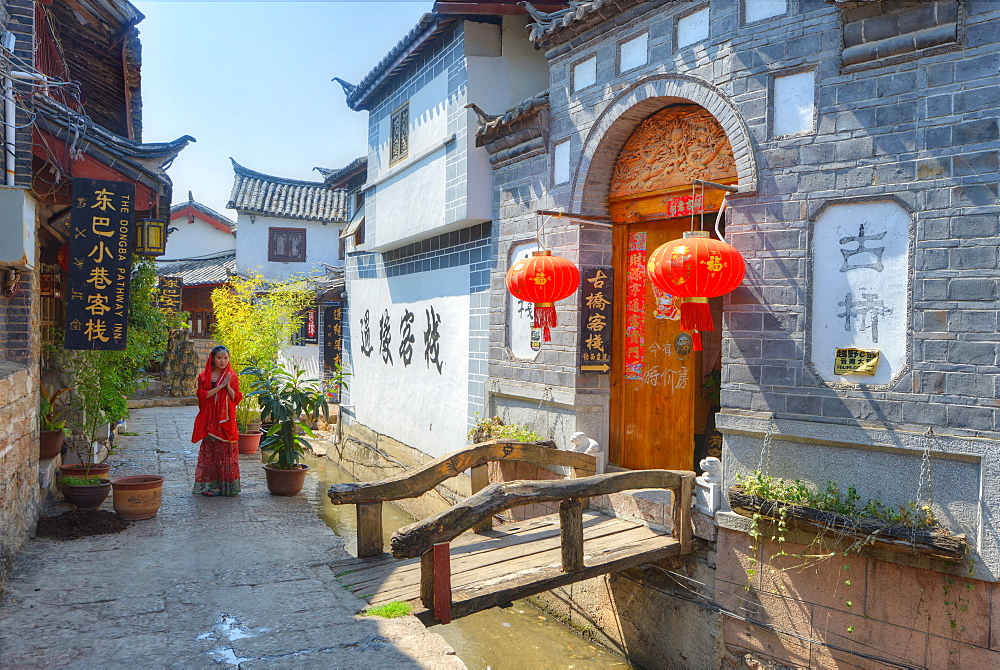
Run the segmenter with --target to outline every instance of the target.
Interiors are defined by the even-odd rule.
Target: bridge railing
[[[420,598],[425,607],[433,611],[434,618],[444,623],[451,620],[450,541],[497,513],[520,505],[559,501],[561,559],[563,572],[572,572],[584,569],[583,511],[587,497],[636,489],[663,488],[672,491],[672,533],[682,554],[690,552],[692,530],[690,512],[694,472],[661,470],[641,470],[611,473],[568,480],[517,481],[490,485],[463,501],[442,512],[397,530],[391,538],[391,552],[397,558],[421,558]]]
[[[594,455],[557,449],[554,442],[521,442],[509,440],[493,440],[462,448],[393,477],[369,483],[345,483],[331,486],[327,494],[333,504],[356,504],[358,557],[368,557],[383,554],[382,502],[419,497],[441,483],[471,468],[473,494],[489,486],[488,462],[517,461],[544,467],[561,466],[570,468],[574,479],[593,475],[596,471],[596,460]],[[492,516],[486,516],[473,525],[476,533],[492,529]]]

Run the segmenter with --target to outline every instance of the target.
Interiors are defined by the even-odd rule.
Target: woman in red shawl
[[[236,496],[240,491],[238,432],[236,421],[236,405],[241,399],[238,377],[230,365],[230,353],[225,346],[219,345],[212,349],[204,370],[199,374],[197,390],[199,412],[194,424],[192,442],[201,442],[195,477],[193,492],[208,496]]]

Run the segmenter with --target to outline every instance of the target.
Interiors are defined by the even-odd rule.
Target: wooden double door
[[[617,345],[611,376],[611,462],[632,469],[662,468],[692,470],[693,462],[696,406],[701,388],[701,354],[693,351],[691,335],[680,330],[680,300],[655,287],[648,279],[646,270],[649,254],[662,244],[680,237],[689,226],[687,218],[618,224],[614,229],[613,253],[615,272],[615,295],[623,297],[616,301],[614,341]]]

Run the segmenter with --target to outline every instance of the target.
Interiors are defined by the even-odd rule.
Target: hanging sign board
[[[839,375],[857,374],[868,375],[875,375],[880,356],[880,351],[851,348],[843,349],[838,348],[835,355],[834,374]]]
[[[322,351],[322,362],[324,377],[332,376],[342,364],[342,324],[343,308],[341,303],[331,303],[323,308],[322,335],[321,347]]]
[[[126,346],[133,244],[134,216],[133,207],[135,187],[133,183],[85,179],[74,179],[70,223],[69,262],[65,322],[65,348],[73,350],[124,350]]]
[[[610,370],[611,354],[613,295],[613,272],[611,267],[590,267],[581,269],[581,281],[582,293],[580,313],[581,317],[578,347],[580,372],[587,374],[608,374]]]
[[[182,311],[182,302],[183,280],[181,277],[173,277],[165,276],[159,278],[159,306],[161,310],[170,314],[176,314]]]

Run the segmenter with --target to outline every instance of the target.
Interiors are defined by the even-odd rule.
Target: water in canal
[[[588,640],[523,600],[514,602],[511,607],[486,610],[433,628],[434,632],[441,634],[471,670],[561,670],[565,669],[622,670],[632,667],[626,660]],[[306,490],[319,515],[336,534],[344,538],[347,550],[356,556],[356,520],[354,505],[332,505],[324,493],[331,484],[355,481],[353,477],[331,460],[324,458],[307,458],[311,473],[306,485]],[[387,547],[393,530],[413,522],[412,518],[393,505],[386,503],[383,507],[384,542]]]

